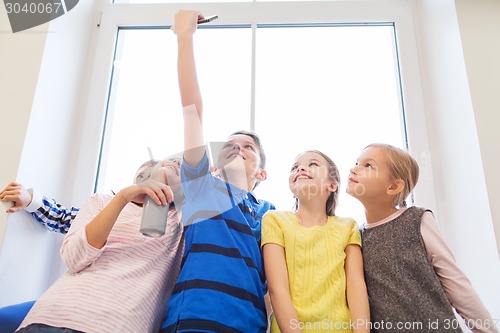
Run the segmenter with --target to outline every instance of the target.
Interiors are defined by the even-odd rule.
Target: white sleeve
[[[32,194],[32,199],[30,203],[26,208],[25,206],[25,210],[31,213],[36,211],[39,207],[43,207],[44,206],[43,201],[43,197],[41,193],[34,189],[31,188],[27,190]]]

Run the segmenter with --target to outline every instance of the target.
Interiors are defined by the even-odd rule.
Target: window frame
[[[340,1],[255,2],[225,3],[125,4],[101,3],[98,22],[99,30],[95,43],[92,74],[88,85],[89,97],[86,109],[86,120],[83,130],[83,140],[89,143],[86,149],[80,152],[85,159],[92,161],[95,170],[93,180],[95,190],[101,144],[109,96],[118,29],[126,27],[170,27],[171,21],[178,10],[185,8],[195,8],[206,14],[219,14],[219,19],[213,24],[222,25],[251,25],[255,42],[255,31],[258,25],[315,24],[322,24],[326,23],[359,25],[369,23],[394,23],[396,46],[400,77],[400,92],[407,136],[407,148],[419,163],[421,171],[420,181],[414,192],[414,199],[416,204],[429,207],[435,207],[435,200],[430,157],[430,145],[425,116],[415,26],[413,18],[414,9],[411,2],[400,0]],[[255,106],[252,102],[250,125],[253,129]],[[252,69],[252,80],[255,80],[255,68],[253,64]],[[250,93],[254,101],[255,88]],[[106,154],[105,145],[102,154]]]

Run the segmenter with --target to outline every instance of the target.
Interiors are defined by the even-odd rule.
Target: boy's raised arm
[[[205,152],[202,125],[203,104],[197,76],[194,52],[193,36],[196,31],[198,18],[202,16],[200,12],[193,10],[182,10],[176,13],[174,26],[171,28],[177,36],[178,48],[178,78],[182,104],[184,112],[184,158],[187,163],[192,166],[198,165],[202,158]]]

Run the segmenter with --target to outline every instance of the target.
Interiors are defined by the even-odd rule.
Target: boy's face
[[[181,159],[179,158],[172,158],[167,160],[163,163],[166,173],[168,184],[171,187],[179,186],[181,184],[180,173]]]
[[[219,169],[223,169],[227,172],[232,171],[245,171],[248,179],[248,177],[255,177],[261,170],[261,162],[259,148],[251,137],[243,134],[238,134],[229,137],[219,153],[218,157],[217,168]]]

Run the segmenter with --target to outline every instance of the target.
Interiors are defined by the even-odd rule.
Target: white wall
[[[498,160],[498,113],[498,99],[498,48],[492,48],[492,41],[498,41],[498,4],[493,0],[442,0],[413,0],[418,10],[415,16],[419,45],[420,64],[425,100],[425,110],[432,150],[433,174],[437,201],[435,211],[442,230],[456,256],[458,263],[469,277],[495,318],[500,318],[500,272],[493,220],[499,224],[499,178],[495,173]],[[68,205],[80,205],[90,190],[91,163],[76,151],[86,144],[80,140],[82,133],[101,123],[102,119],[90,119],[85,113],[88,90],[82,82],[87,82],[92,68],[93,46],[98,36],[95,1],[80,2],[71,12],[50,23],[50,33],[0,34],[2,56],[0,80],[2,111],[1,133],[8,137],[7,144],[2,144],[2,164],[0,178],[2,188],[17,175],[18,180],[36,188]],[[9,220],[3,250],[0,256],[0,306],[36,298],[47,288],[60,272],[59,262],[53,260],[57,255],[60,237],[48,233],[31,221],[27,214],[19,214]],[[5,12],[1,8],[0,29],[9,30]],[[478,41],[478,35],[487,37]],[[488,26],[485,22],[496,22]],[[0,219],[5,217],[0,211]]]
[[[83,202],[73,201],[73,173],[78,155],[75,143],[80,142],[78,125],[80,110],[86,99],[82,84],[86,79],[91,42],[97,29],[94,1],[82,1],[71,11],[48,24],[12,35],[3,5],[1,11],[1,27],[5,32],[0,34],[2,51],[2,72],[1,77],[2,109],[10,112],[2,113],[1,132],[3,136],[2,157],[1,188],[5,187],[8,182],[15,179],[24,184],[35,187],[48,196],[56,198],[65,205],[79,205]],[[9,216],[2,252],[0,256],[0,306],[35,299],[45,291],[64,269],[59,259],[59,248],[63,236],[53,233],[48,233],[25,212]],[[5,219],[5,214],[3,209],[0,216]],[[87,191],[84,197],[91,193]]]
[[[12,180],[16,179],[26,132],[35,92],[46,36],[47,25],[41,26],[29,33],[12,34],[8,18],[3,6],[0,6],[0,110],[0,133],[2,133],[2,143],[0,147],[1,160],[0,185],[2,189]],[[5,212],[6,206],[0,205],[0,256],[0,304],[9,303],[8,290],[3,288],[11,280],[17,279],[8,273],[7,267],[16,266],[16,262],[21,258],[14,258],[10,252],[8,245],[1,246],[4,239],[9,243],[11,231],[7,229],[8,216]],[[11,218],[10,223],[18,222]]]
[[[468,66],[474,67],[475,59],[464,59],[464,53],[469,51],[470,44],[462,44],[460,32],[462,26],[458,20],[454,0],[422,0],[417,2],[417,30],[420,47],[421,67],[425,100],[425,109],[430,138],[434,180],[437,200],[436,213],[442,231],[454,253],[459,265],[470,279],[494,318],[500,318],[500,267],[491,211],[483,163],[488,161],[486,155],[481,155],[480,144],[476,127],[475,110],[470,92],[475,82],[469,82],[466,70]],[[497,31],[483,31],[491,42]],[[496,98],[494,94],[482,96],[485,103]],[[486,51],[482,49],[476,52]]]
[[[0,178],[0,186],[6,185],[16,176],[27,126],[40,66],[41,54],[45,43],[46,35],[42,32],[47,29],[46,25],[39,27],[41,33],[24,34],[20,33],[16,35],[12,35],[7,15],[4,10],[0,10],[0,92],[1,114],[0,131],[3,135],[4,144],[0,146],[0,152],[3,156],[2,160]],[[4,206],[0,206],[0,252],[7,221]]]
[[[490,207],[495,229],[497,244],[500,245],[500,178],[498,174],[498,165],[500,165],[500,100],[499,96],[500,88],[500,0],[455,0],[467,74],[478,135],[489,198]]]

